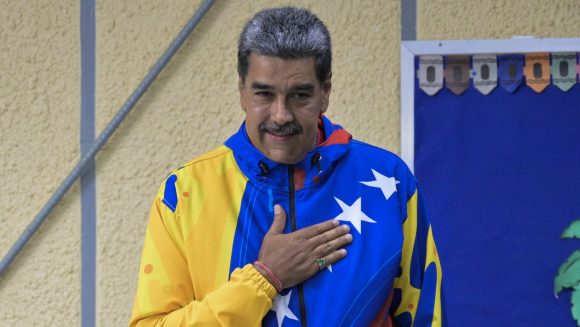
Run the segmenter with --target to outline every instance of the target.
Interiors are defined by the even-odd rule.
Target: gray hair
[[[314,57],[316,77],[322,85],[331,72],[332,53],[330,35],[326,26],[318,17],[306,9],[289,7],[262,10],[247,22],[240,35],[238,47],[238,73],[242,81],[247,76],[249,64],[249,57],[252,52],[262,55],[278,57],[282,59],[300,59]]]

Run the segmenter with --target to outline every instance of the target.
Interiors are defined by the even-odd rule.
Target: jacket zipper
[[[293,165],[289,165],[288,173],[289,175],[289,211],[290,217],[291,231],[297,231],[297,226],[296,224],[295,195],[294,174],[295,166]],[[303,284],[297,285],[299,301],[300,311],[300,316],[301,326],[305,327],[307,326],[306,317],[306,308],[304,296]]]

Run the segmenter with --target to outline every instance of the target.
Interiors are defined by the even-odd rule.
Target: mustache
[[[259,128],[261,132],[266,132],[277,135],[285,136],[289,135],[298,134],[302,132],[302,127],[295,122],[289,122],[282,125],[278,124],[274,122],[265,122],[260,125]]]

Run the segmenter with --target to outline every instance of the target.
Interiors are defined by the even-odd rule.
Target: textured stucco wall
[[[532,36],[540,38],[580,37],[580,1],[576,0],[464,0],[460,1],[452,0],[417,0],[417,40],[436,39],[479,39],[510,38],[514,36]]]
[[[0,13],[0,257],[4,255],[70,171],[79,156],[80,55],[78,1],[59,1],[57,5],[51,0],[28,1],[14,1],[0,0]],[[78,325],[80,320],[80,207],[78,186],[74,186],[0,281],[0,326],[55,326]]]
[[[98,326],[126,325],[132,305],[147,216],[152,199],[163,178],[175,167],[218,145],[237,129],[243,117],[237,97],[236,46],[238,34],[245,21],[260,9],[290,3],[286,1],[222,1],[218,0],[183,47],[97,157],[98,281]],[[62,1],[57,4],[46,0],[23,3],[13,0],[0,0],[0,177],[0,255],[4,254],[73,166],[79,155],[80,69],[79,2]],[[399,152],[399,69],[400,1],[311,0],[290,2],[311,9],[326,22],[332,34],[334,50],[333,87],[328,115],[360,139]],[[78,325],[80,320],[80,212],[78,187],[74,187],[0,282],[0,326],[57,325]],[[102,130],[199,5],[202,0],[151,1],[129,1],[96,0],[97,35],[96,46],[96,133]],[[459,39],[504,38],[514,35],[535,35],[539,37],[578,37],[580,33],[580,7],[577,0],[540,1],[536,0],[465,0],[417,0],[417,39]]]

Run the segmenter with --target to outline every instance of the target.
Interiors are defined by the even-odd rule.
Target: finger
[[[329,254],[335,250],[339,249],[351,243],[353,239],[352,235],[348,233],[341,236],[330,241],[324,243],[318,246],[313,252],[321,256]]]
[[[314,260],[314,263],[316,270],[322,270],[328,266],[333,264],[342,259],[347,255],[347,253],[346,249],[340,249],[335,251],[334,251],[330,254],[322,257],[316,260]],[[318,260],[322,259],[323,264],[320,264]]]
[[[342,225],[334,228],[314,237],[310,239],[315,248],[323,244],[334,240],[346,234],[350,231],[350,229],[348,225]]]
[[[282,234],[284,230],[284,228],[286,221],[286,215],[284,210],[280,205],[276,204],[274,207],[274,218],[271,226],[267,234]]]
[[[336,227],[340,224],[337,220],[332,219],[321,223],[304,228],[298,231],[303,237],[309,239],[313,237],[323,233]]]

